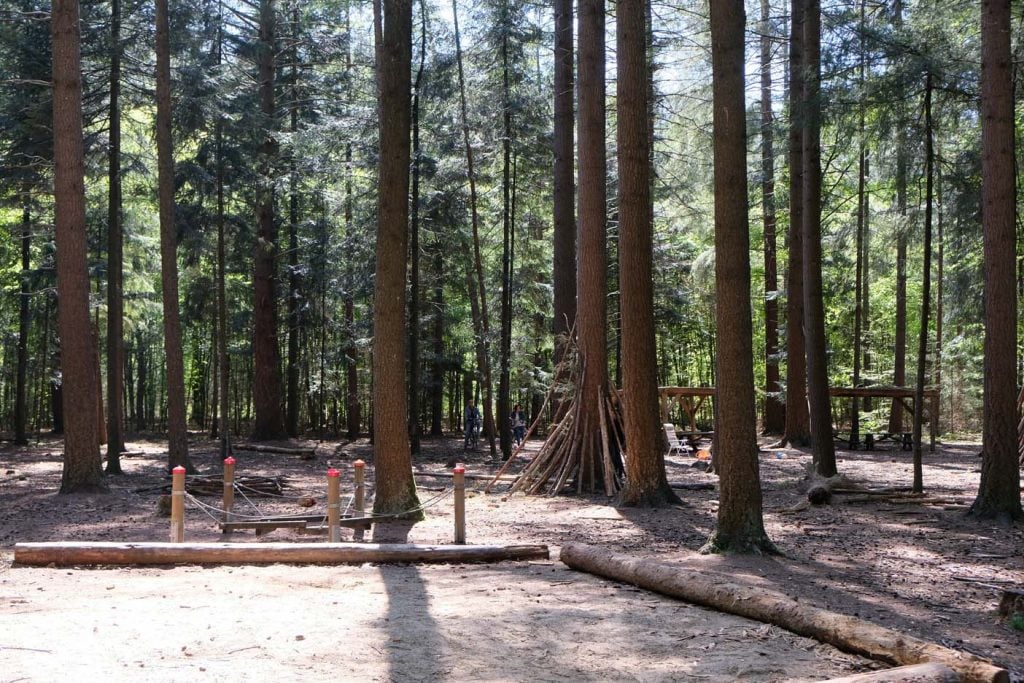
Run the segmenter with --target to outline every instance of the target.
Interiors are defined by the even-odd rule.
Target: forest
[[[438,3],[156,2],[112,2],[5,3],[2,50],[3,283],[1,427],[21,445],[43,433],[66,433],[65,490],[101,485],[99,443],[106,443],[106,471],[116,473],[127,434],[168,434],[170,465],[188,464],[188,430],[220,437],[225,456],[233,435],[269,440],[306,435],[372,434],[380,452],[416,454],[421,438],[460,432],[467,399],[479,401],[490,452],[512,455],[508,412],[519,403],[548,439],[565,481],[614,494],[633,478],[615,446],[634,445],[636,473],[663,447],[654,406],[656,386],[720,387],[713,417],[701,417],[720,451],[749,450],[755,430],[813,448],[819,473],[834,475],[832,429],[846,429],[851,447],[865,434],[914,432],[919,460],[922,424],[896,401],[829,398],[828,387],[910,387],[922,406],[926,387],[939,392],[935,429],[946,435],[983,434],[1001,500],[981,505],[1015,517],[1016,390],[1022,375],[1017,302],[1024,289],[1018,246],[1019,170],[1020,16],[999,2],[1004,37],[1015,36],[986,81],[981,7],[969,2],[746,3],[740,10],[741,35],[715,35],[715,4],[642,2],[636,27],[613,6],[581,2],[575,41],[572,3]],[[985,147],[989,119],[1004,139]],[[649,485],[625,497],[650,498]]]

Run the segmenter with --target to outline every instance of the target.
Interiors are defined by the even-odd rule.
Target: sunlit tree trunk
[[[124,407],[123,403],[124,377],[123,223],[122,218],[120,97],[121,77],[121,0],[112,0],[110,21],[111,41],[110,85],[109,95],[108,210],[107,309],[107,456],[106,473],[111,474],[121,473],[120,452],[124,450]]]
[[[568,335],[576,320],[576,244],[574,158],[574,88],[573,55],[573,0],[554,0],[555,30],[553,147],[554,151],[553,186],[554,256],[553,260],[554,318],[555,351],[553,361],[556,367],[561,363]]]

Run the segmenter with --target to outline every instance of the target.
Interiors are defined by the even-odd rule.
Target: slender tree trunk
[[[17,368],[15,402],[15,445],[26,445],[28,441],[27,433],[28,409],[27,383],[28,377],[28,346],[30,326],[30,286],[29,277],[32,229],[29,194],[26,192],[23,199],[22,233],[21,238],[21,266],[19,306],[19,327],[17,347]]]
[[[569,334],[575,323],[576,315],[576,225],[574,211],[575,198],[574,167],[574,131],[573,16],[573,0],[554,0],[555,39],[553,149],[554,153],[553,186],[554,253],[553,264],[554,313],[553,328],[555,337],[553,362],[556,368],[560,366]]]
[[[89,314],[89,282],[87,268],[86,232],[82,122],[82,92],[78,0],[55,0],[52,7],[51,20],[53,54],[54,214],[57,259],[58,329],[61,341],[60,362],[65,435],[60,493],[106,491],[102,478],[98,428],[95,409],[98,402],[98,387],[94,380],[94,351]]]
[[[653,242],[651,192],[651,166],[648,99],[650,93],[645,21],[647,0],[620,0],[617,9],[617,137],[619,176],[618,193],[620,248],[619,286],[621,299],[624,418],[625,439],[629,446],[626,455],[627,478],[619,497],[620,504],[629,506],[656,507],[679,502],[667,481],[660,428],[653,295]]]
[[[783,442],[806,446],[810,441],[810,428],[808,408],[804,324],[803,225],[803,160],[802,139],[805,111],[803,96],[804,69],[803,64],[804,38],[804,0],[792,0],[789,61],[790,81],[789,167],[790,222],[788,236],[788,254],[786,336],[786,424]]]
[[[942,384],[943,319],[944,313],[943,301],[944,297],[944,236],[941,162],[942,158],[941,149],[936,149],[936,157],[939,162],[935,169],[935,191],[937,242],[936,255],[936,301],[935,324],[935,348],[932,381],[939,394],[940,404],[943,389]],[[936,431],[941,434],[941,424],[936,424]],[[938,416],[931,416],[931,419],[939,420]]]
[[[362,422],[361,408],[359,400],[358,371],[358,350],[355,343],[355,330],[354,277],[351,264],[346,263],[345,279],[344,315],[346,335],[346,355],[345,359],[346,373],[346,434],[349,439],[358,439]],[[346,240],[354,243],[355,239],[352,143],[347,141],[345,151],[345,192],[344,215]],[[352,50],[351,43],[346,53],[345,75],[350,75],[352,70]],[[346,9],[346,29],[351,36],[351,27],[349,9]],[[375,12],[380,8],[375,0],[374,5]]]
[[[901,108],[897,124],[896,165],[895,182],[898,220],[896,233],[897,249],[896,317],[895,324],[893,385],[900,387],[906,386],[907,301],[907,228],[906,224],[907,208],[907,143],[906,124]],[[889,420],[889,431],[893,433],[903,432],[903,408],[899,401],[893,400]],[[895,0],[894,5],[894,28],[899,31],[903,25],[901,0]]]
[[[420,129],[420,100],[426,53],[426,13],[424,0],[420,0],[421,24],[419,54],[420,58],[413,87],[412,112],[412,139],[413,151],[411,207],[409,286],[410,290],[408,335],[409,339],[409,406],[408,425],[412,455],[419,454],[421,433],[420,422],[420,372],[421,368],[419,348],[420,336],[420,184],[421,162]]]
[[[1017,447],[1016,372],[1016,326],[1006,322],[1017,320],[1015,284],[1016,234],[1015,218],[1016,196],[1014,158],[1014,107],[1011,74],[1011,20],[1009,0],[982,0],[982,85],[981,106],[982,136],[982,215],[984,232],[985,310],[985,350],[982,472],[978,495],[971,508],[971,514],[983,518],[1021,519],[1020,472]]]
[[[273,133],[275,129],[275,13],[274,0],[259,0],[258,86],[260,110],[265,128],[265,137],[259,152],[259,175],[256,206],[257,210],[257,237],[254,248],[253,295],[253,357],[254,367],[253,400],[255,411],[253,439],[268,440],[284,437],[286,433],[282,411],[281,386],[279,374],[280,356],[278,345],[278,320],[276,291],[277,233],[275,218],[274,162],[278,152]]]
[[[218,368],[220,376],[218,400],[220,408],[219,441],[220,456],[222,460],[230,456],[230,418],[229,414],[230,362],[228,353],[226,282],[225,168],[223,142],[224,117],[219,114],[215,126],[217,238],[217,282],[217,342]],[[222,29],[218,29],[217,58],[218,68],[222,63],[222,50],[223,36]],[[222,4],[218,3],[219,26],[223,26],[223,15]]]
[[[445,355],[444,338],[444,313],[445,309],[444,294],[444,246],[439,232],[432,259],[434,283],[433,298],[431,305],[433,311],[432,340],[433,359],[431,365],[432,370],[431,391],[431,436],[443,436],[443,427],[442,423],[444,403],[444,374],[445,364],[443,360]]]
[[[853,367],[852,386],[857,387],[861,386],[861,362],[863,327],[864,262],[866,258],[864,246],[866,226],[865,186],[866,164],[866,154],[863,138],[863,126],[864,118],[862,112],[860,122],[861,137],[858,168],[858,210],[855,246],[856,255],[855,262],[855,297]],[[850,449],[855,450],[860,446],[860,401],[858,397],[851,397],[851,412]]]
[[[921,313],[920,322],[913,427],[913,492],[918,493],[923,492],[923,471],[922,436],[924,396],[924,390],[927,379],[927,359],[928,353],[931,287],[933,194],[933,182],[934,166],[932,105],[933,77],[929,70],[926,76],[924,109],[925,119],[925,208]]]
[[[816,471],[820,476],[829,477],[837,473],[836,466],[829,395],[821,259],[822,250],[821,231],[820,67],[821,21],[820,0],[806,0],[804,20],[804,80],[805,124],[803,128],[803,231],[804,313],[806,345],[808,401],[813,453]]]
[[[121,162],[120,92],[121,70],[121,0],[111,0],[111,47],[109,121],[108,180],[107,347],[107,456],[106,473],[121,474],[120,454],[124,449],[124,390],[123,269],[123,242]]]
[[[771,58],[772,36],[769,0],[761,0],[760,78],[761,94],[760,110],[761,114],[761,142],[762,186],[765,313],[765,399],[762,429],[765,434],[782,434],[785,429],[785,407],[782,401],[782,389],[780,384],[778,327],[779,319],[777,291],[778,287],[777,260],[774,161],[774,117],[772,105],[772,87]]]
[[[407,424],[405,293],[408,246],[409,188],[412,0],[384,0],[381,20],[377,70],[379,94],[378,111],[380,138],[378,209],[374,305],[373,393],[373,428],[376,493],[373,511],[378,514],[405,513],[410,520],[422,518],[412,472],[412,463],[407,430],[395,426]]]
[[[156,57],[157,61],[156,90],[157,107],[156,134],[158,161],[158,185],[160,224],[161,278],[162,289],[164,342],[167,396],[167,423],[169,448],[168,469],[181,466],[193,472],[195,467],[189,461],[184,369],[179,311],[174,192],[174,167],[171,126],[170,58],[169,21],[167,0],[156,0]]]
[[[502,12],[501,38],[503,129],[502,152],[503,165],[502,190],[503,207],[502,212],[503,243],[502,250],[502,283],[499,348],[498,422],[500,447],[504,458],[510,458],[512,451],[512,439],[509,416],[511,412],[510,387],[511,324],[512,250],[512,244],[514,227],[511,208],[512,174],[512,115],[508,37],[511,28],[508,24],[508,0],[506,0]]]
[[[753,359],[752,322],[750,314],[750,270],[747,192],[744,86],[744,12],[742,0],[722,0],[711,4],[713,91],[716,287],[716,318],[718,337],[716,360],[718,389],[715,403],[716,463],[720,478],[720,502],[716,527],[703,552],[774,552],[763,525],[757,442]]]
[[[299,218],[299,196],[298,183],[299,179],[296,155],[293,150],[288,156],[289,170],[289,223],[288,270],[289,292],[287,304],[288,332],[287,346],[286,395],[286,433],[293,438],[299,434],[299,423],[301,398],[300,389],[300,340],[302,333],[301,302],[302,293],[301,288],[298,230]],[[292,47],[290,51],[289,102],[290,131],[294,137],[298,131],[298,105],[299,99],[298,76],[298,34],[299,14],[297,0],[292,0],[291,5],[291,35]]]
[[[482,264],[476,181],[473,150],[471,145],[462,51],[458,19],[457,0],[452,0],[459,83],[461,120],[467,163],[467,176],[469,184],[472,233],[472,261],[471,274],[467,276],[470,280],[470,298],[477,301],[472,307],[477,360],[483,392],[483,408],[482,412],[484,433],[489,442],[491,454],[496,454],[495,431],[490,353],[490,331],[486,291]]]

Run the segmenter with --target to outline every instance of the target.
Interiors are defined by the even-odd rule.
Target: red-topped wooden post
[[[186,469],[180,465],[172,469],[171,517],[170,541],[176,543],[180,543],[184,542],[184,509],[185,479]]]
[[[226,522],[230,521],[231,509],[233,505],[234,497],[234,478],[236,461],[234,457],[229,456],[223,460],[223,496],[222,503],[223,521]]]
[[[454,503],[454,521],[455,525],[454,536],[454,544],[465,544],[466,540],[465,527],[465,466],[461,463],[456,465],[453,471]]]

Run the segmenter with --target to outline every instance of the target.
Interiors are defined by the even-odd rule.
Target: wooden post
[[[328,542],[333,543],[340,542],[340,471],[334,468],[327,469],[328,493],[327,493],[328,525]]]
[[[353,509],[353,514],[360,517],[364,516],[365,494],[365,462],[360,459],[353,462],[354,486]],[[353,532],[353,540],[360,541],[364,540],[365,527],[356,527]]]
[[[184,543],[184,507],[185,479],[186,469],[180,465],[172,469],[171,517],[170,541],[176,543]]]
[[[231,511],[233,505],[234,495],[234,477],[236,460],[231,455],[223,460],[223,499],[222,503],[223,517],[224,522],[230,521]]]
[[[454,544],[465,544],[465,466],[462,464],[457,464],[453,471],[454,503],[454,521],[455,525],[454,534]]]

